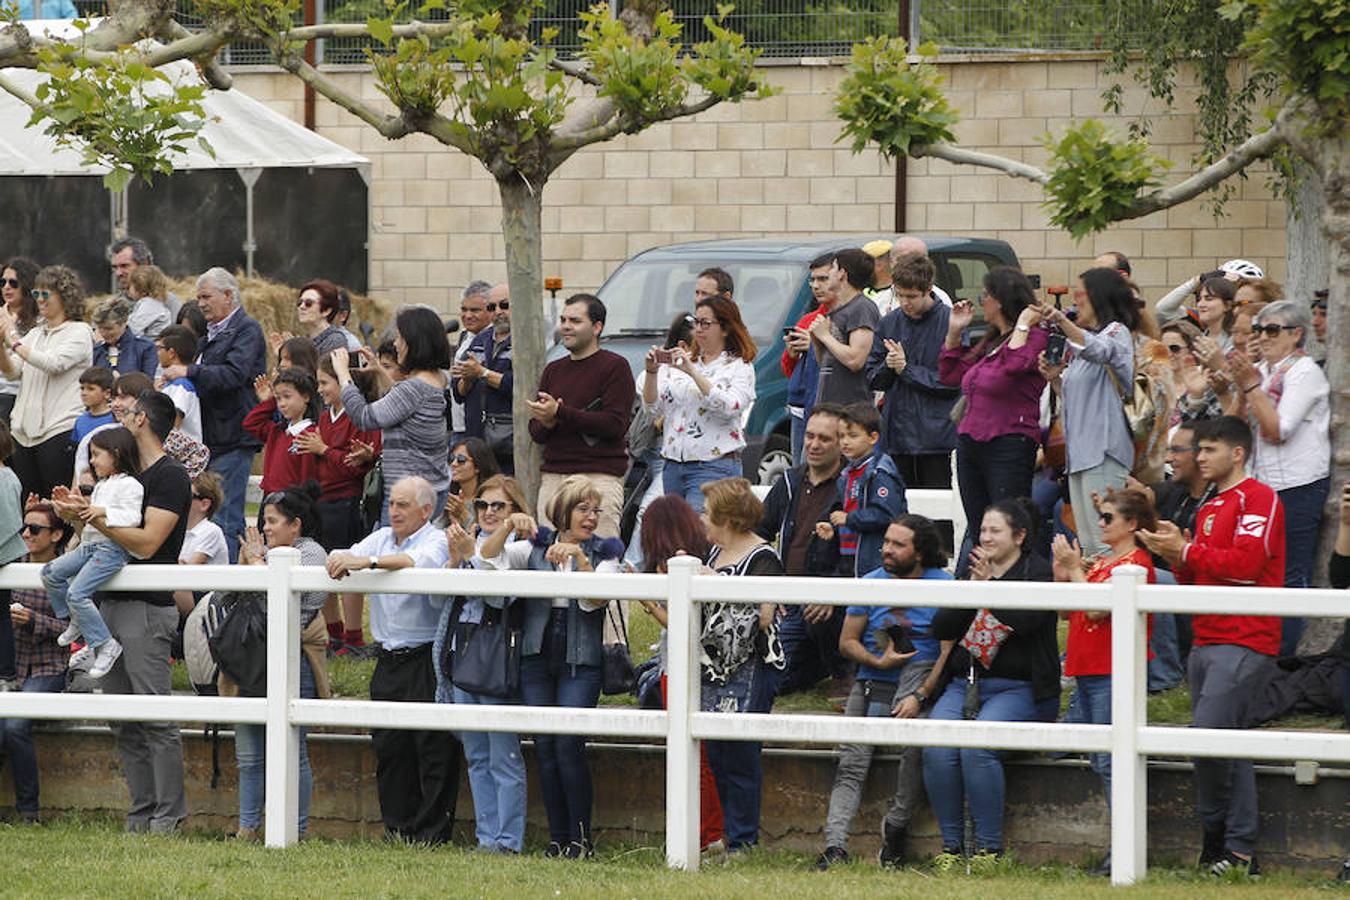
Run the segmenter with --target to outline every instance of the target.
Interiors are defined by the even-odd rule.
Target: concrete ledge
[[[1108,817],[1099,781],[1082,760],[1023,759],[1008,764],[1007,846],[1020,859],[1035,863],[1053,861],[1080,864],[1104,853],[1108,840]],[[1321,769],[1316,785],[1296,785],[1291,766],[1258,766],[1262,818],[1258,849],[1265,865],[1326,870],[1339,864],[1347,850],[1345,835],[1350,832],[1350,771]],[[600,842],[658,846],[664,841],[664,755],[660,745],[606,743],[591,747],[596,796],[595,825]],[[110,731],[102,726],[37,729],[34,735],[40,762],[44,815],[86,811],[124,812],[126,792]],[[770,747],[764,751],[763,843],[766,847],[811,853],[822,849],[822,831],[835,765],[832,751]],[[377,837],[382,833],[374,776],[375,762],[368,737],[356,734],[316,734],[309,739],[316,785],[311,814],[312,833],[333,837]],[[1192,863],[1200,841],[1189,762],[1159,760],[1149,764],[1149,864],[1184,865]],[[231,732],[222,732],[218,743],[220,778],[212,789],[212,740],[204,731],[183,730],[191,826],[229,830],[234,826],[237,809],[237,778]],[[894,755],[876,756],[849,851],[867,859],[878,850],[878,830],[894,780]],[[910,853],[920,857],[937,852],[939,841],[934,820],[927,810],[911,828]],[[530,758],[528,827],[532,841],[546,840],[545,819]],[[461,779],[456,840],[472,843],[472,803],[466,780]],[[0,798],[13,796],[8,769],[0,780]]]

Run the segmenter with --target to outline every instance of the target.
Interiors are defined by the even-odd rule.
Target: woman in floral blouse
[[[699,300],[693,316],[694,346],[692,353],[678,347],[667,351],[654,347],[646,354],[643,407],[664,422],[662,453],[664,459],[663,482],[665,493],[682,496],[697,513],[704,509],[703,483],[741,475],[741,452],[746,444],[743,427],[755,397],[756,383],[753,364],[757,350],[733,301],[716,295]]]

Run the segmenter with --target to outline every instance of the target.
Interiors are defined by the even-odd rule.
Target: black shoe
[[[558,841],[550,841],[545,849],[543,854],[545,858],[561,858],[563,855],[563,847]]]
[[[1237,872],[1248,878],[1254,878],[1260,875],[1259,863],[1254,855],[1249,859],[1244,859],[1229,851],[1228,851],[1210,867],[1210,874],[1220,878],[1231,872]]]
[[[1088,871],[1088,874],[1095,877],[1105,877],[1109,878],[1111,874],[1111,854],[1108,850],[1108,852],[1102,861]]]
[[[1336,880],[1341,883],[1350,883],[1350,859],[1347,859],[1341,868]]]
[[[849,856],[846,850],[840,847],[827,847],[823,853],[819,856],[815,864],[815,868],[820,871],[824,871],[837,864],[846,863],[849,861]]]
[[[878,863],[883,868],[901,868],[904,863],[904,848],[905,828],[894,826],[883,820],[881,849],[878,855]]]
[[[1225,857],[1224,844],[1224,833],[1222,829],[1214,831],[1205,830],[1203,834],[1201,851],[1197,863],[1197,868],[1206,869]]]
[[[562,856],[567,859],[591,859],[594,855],[594,850],[589,840],[584,840],[571,842],[562,849]]]

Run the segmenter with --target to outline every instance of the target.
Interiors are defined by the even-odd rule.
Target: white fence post
[[[292,567],[299,563],[300,553],[293,548],[277,548],[269,552],[269,585],[267,591],[267,708],[265,754],[265,844],[269,847],[283,847],[295,844],[298,839],[299,775],[299,731],[290,724],[290,703],[299,696],[300,619],[298,598],[294,598],[291,586]]]
[[[1137,590],[1146,573],[1142,566],[1126,565],[1115,568],[1111,580],[1112,670],[1111,837],[1111,882],[1116,885],[1131,885],[1146,874],[1147,824],[1147,780],[1146,759],[1139,751],[1139,730],[1147,722],[1147,629],[1145,615],[1139,612]]]
[[[701,617],[691,598],[692,581],[701,564],[695,557],[677,557],[668,561],[669,584],[666,668],[667,674],[666,801],[666,838],[668,867],[696,871],[700,861],[699,829],[700,817],[700,743],[691,737],[690,715],[699,708],[700,684],[698,636]]]

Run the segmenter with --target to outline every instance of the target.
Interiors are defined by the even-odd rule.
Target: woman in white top
[[[692,354],[679,347],[668,350],[653,347],[646,355],[642,398],[645,409],[664,420],[662,438],[664,493],[682,496],[696,512],[703,512],[704,498],[700,488],[705,483],[742,474],[741,453],[746,444],[743,428],[757,392],[753,365],[757,349],[734,302],[719,295],[699,299],[693,316],[694,346]]]
[[[21,338],[35,325],[38,316],[36,302],[32,294],[35,279],[41,267],[31,259],[24,257],[16,257],[6,262],[0,272],[0,300],[5,311],[16,319],[15,333]],[[8,423],[20,388],[19,379],[0,376],[0,420]]]
[[[516,602],[524,607],[521,643],[521,695],[526,706],[596,707],[603,682],[602,635],[607,599],[564,597],[553,598],[524,598]],[[479,568],[615,573],[624,548],[617,539],[602,539],[595,534],[601,512],[601,493],[583,474],[565,478],[548,507],[549,518],[561,528],[556,535],[540,528],[526,513],[513,513],[482,543],[472,561]],[[583,735],[538,735],[534,736],[540,788],[548,820],[550,843],[544,854],[551,857],[584,858],[592,856],[592,781]]]
[[[1302,349],[1311,324],[1308,307],[1284,299],[1265,307],[1257,316],[1255,330],[1259,335],[1263,359],[1253,367],[1245,354],[1235,352],[1232,365],[1233,378],[1240,387],[1255,438],[1253,476],[1279,493],[1285,516],[1287,587],[1307,587],[1310,583],[1319,527],[1329,486],[1331,448],[1329,433],[1330,413],[1329,384],[1321,368]]]
[[[79,374],[92,363],[93,331],[81,320],[86,295],[78,274],[65,266],[47,266],[35,278],[34,294],[42,320],[20,339],[15,318],[6,310],[0,310],[0,371],[8,377],[22,379],[11,420],[16,449],[11,465],[27,493],[50,498],[53,487],[70,484],[73,470],[70,435],[75,421],[84,408],[79,396]]]

